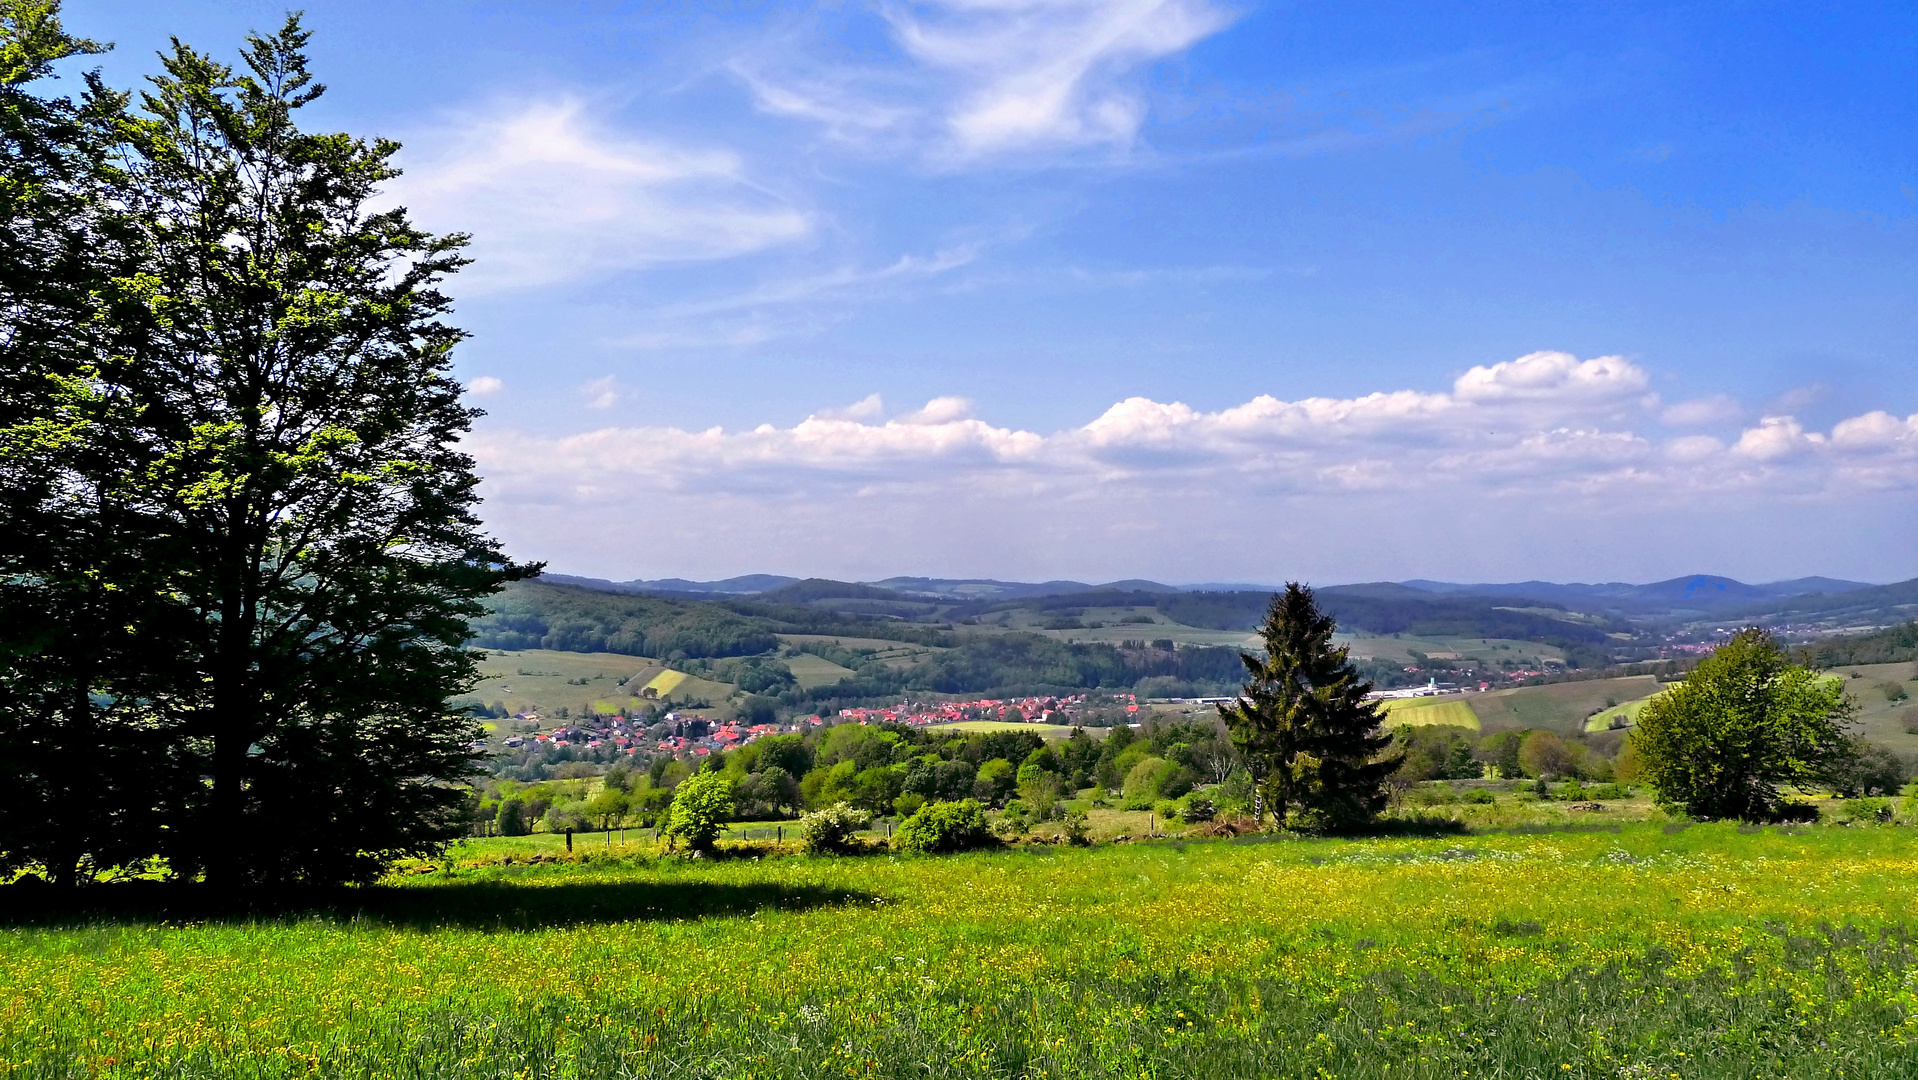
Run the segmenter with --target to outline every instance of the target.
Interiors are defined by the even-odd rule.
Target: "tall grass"
[[[1294,841],[1025,850],[948,858],[597,863],[501,867],[425,875],[397,887],[314,899],[313,910],[214,918],[175,907],[167,919],[49,914],[5,931],[0,957],[0,1057],[14,1076],[821,1077],[828,1076],[1855,1077],[1917,1076],[1918,962],[1904,930],[1918,881],[1909,832],[1899,828],[1820,829],[1793,835],[1704,825],[1678,831],[1646,826],[1613,832],[1383,841]]]

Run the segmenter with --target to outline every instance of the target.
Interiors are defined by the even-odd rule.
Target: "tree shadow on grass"
[[[767,883],[643,882],[567,882],[532,884],[490,881],[414,887],[378,886],[223,892],[200,885],[141,881],[96,886],[68,894],[50,887],[0,889],[0,926],[91,926],[120,923],[240,922],[312,919],[366,922],[415,929],[450,928],[519,931],[632,922],[650,922],[750,916],[761,911],[801,911],[829,907],[871,906],[883,901],[873,894],[842,888]]]

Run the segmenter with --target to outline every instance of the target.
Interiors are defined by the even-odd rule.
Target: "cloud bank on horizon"
[[[1912,415],[1918,406],[1918,143],[1908,89],[1918,77],[1918,8],[1874,0],[1827,10],[1663,4],[1294,5],[1223,0],[892,0],[764,5],[331,0],[309,16],[328,93],[311,114],[324,129],[393,135],[405,144],[388,197],[433,231],[471,233],[474,264],[448,284],[470,337],[456,361],[484,418],[468,442],[486,475],[484,515],[520,555],[598,577],[723,576],[743,572],[1220,580],[1549,577],[1653,580],[1701,570],[1763,580],[1817,573],[1883,581],[1918,575]],[[114,85],[135,87],[171,34],[219,52],[262,23],[253,4],[70,4],[70,28],[120,47],[99,59]]]
[[[1047,434],[991,424],[962,397],[943,397],[886,420],[877,394],[784,428],[768,424],[740,430],[612,426],[560,437],[487,429],[468,441],[484,472],[491,519],[509,539],[570,571],[620,576],[720,576],[756,570],[861,578],[929,572],[1002,576],[1145,576],[1184,581],[1296,575],[1341,581],[1478,568],[1494,576],[1629,577],[1628,566],[1651,578],[1700,569],[1777,577],[1843,560],[1842,530],[1904,506],[1918,487],[1918,419],[1871,410],[1816,432],[1789,415],[1745,415],[1728,396],[1667,404],[1645,369],[1617,355],[1585,359],[1549,350],[1466,370],[1447,391],[1387,390],[1349,399],[1260,397],[1214,413],[1134,396],[1081,425]],[[1803,545],[1770,545],[1761,559],[1735,540],[1787,522],[1805,539]],[[1664,541],[1634,553],[1629,534],[1655,523]],[[1593,546],[1619,545],[1608,567],[1592,567]]]

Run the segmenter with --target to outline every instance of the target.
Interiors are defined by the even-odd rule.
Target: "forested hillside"
[[[1918,622],[1912,622],[1867,635],[1831,638],[1800,650],[1802,661],[1813,667],[1828,668],[1849,665],[1866,665],[1918,661]]]
[[[778,640],[766,626],[716,604],[613,593],[534,581],[514,583],[487,601],[489,615],[475,623],[474,645],[485,649],[547,649],[576,652],[609,652],[674,659],[750,655],[775,649]]]

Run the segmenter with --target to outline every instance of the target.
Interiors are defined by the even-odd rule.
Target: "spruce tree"
[[[1273,601],[1261,631],[1265,656],[1241,655],[1249,676],[1238,699],[1219,709],[1254,781],[1255,817],[1262,821],[1268,807],[1279,824],[1313,831],[1359,828],[1375,819],[1387,799],[1385,781],[1400,759],[1379,757],[1393,740],[1379,731],[1381,717],[1377,706],[1366,699],[1372,685],[1360,679],[1350,662],[1347,647],[1332,645],[1335,621],[1319,610],[1311,590],[1292,582]]]

